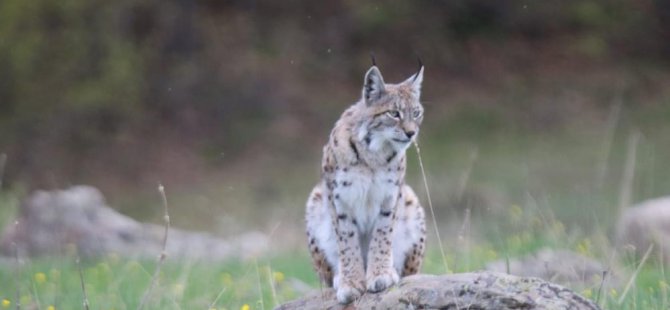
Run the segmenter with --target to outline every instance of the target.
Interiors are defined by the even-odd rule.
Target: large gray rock
[[[631,248],[641,257],[653,244],[655,252],[653,257],[657,257],[661,254],[666,262],[670,262],[670,197],[664,197],[646,201],[626,209],[622,213],[617,226],[617,245],[622,248]]]
[[[612,284],[618,281],[612,267],[608,268],[598,261],[592,258],[567,250],[559,250],[544,248],[535,253],[517,259],[513,259],[508,262],[505,260],[500,260],[486,264],[486,269],[492,271],[509,273],[514,275],[526,277],[536,277],[572,287],[584,288],[589,287],[599,287],[603,281],[604,272],[607,272],[606,276],[607,284]]]
[[[566,288],[540,279],[513,276],[501,273],[487,272],[476,272],[436,276],[430,275],[416,275],[403,278],[398,286],[380,293],[367,293],[360,299],[351,305],[345,306],[338,304],[333,289],[325,289],[321,292],[317,292],[302,299],[287,303],[276,308],[280,310],[297,309],[446,309],[454,310],[459,309],[493,309],[497,310],[518,309],[560,309],[587,310],[600,309],[596,304]]]
[[[165,226],[138,222],[117,212],[106,204],[104,197],[97,189],[89,186],[75,186],[66,190],[44,191],[36,191],[23,201],[16,224],[7,226],[0,242],[0,251],[6,255],[12,255],[17,248],[22,254],[32,256],[65,254],[76,250],[78,255],[85,257],[93,257],[107,255],[113,253],[123,257],[140,258],[156,258],[161,252]],[[257,232],[230,239],[224,239],[200,232],[192,232],[170,228],[167,243],[167,253],[169,257],[183,259],[210,260],[215,261],[243,255],[255,255],[267,249],[267,237]]]

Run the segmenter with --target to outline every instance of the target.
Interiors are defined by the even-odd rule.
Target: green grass
[[[306,250],[285,252],[278,251],[247,260],[234,260],[222,263],[192,263],[168,259],[162,267],[157,283],[144,309],[209,309],[210,305],[215,309],[271,309],[282,303],[303,296],[304,286],[318,291],[319,285]],[[501,259],[519,257],[545,247],[572,250],[604,262],[613,252],[601,230],[587,233],[569,229],[560,220],[543,218],[522,206],[514,205],[498,216],[495,224],[474,218],[470,226],[465,227],[456,235],[443,235],[446,251],[446,267],[432,236],[422,272],[434,274],[465,272],[483,269],[487,263]],[[18,268],[9,262],[0,266],[0,308],[13,309],[18,301],[24,309],[82,309],[83,296],[78,269],[73,255],[59,258],[41,258],[32,260]],[[157,262],[129,260],[112,254],[106,257],[82,262],[81,267],[89,303],[92,309],[136,309],[149,288]],[[620,301],[624,288],[640,264],[640,258],[620,252],[616,264],[620,272],[621,285],[602,291],[598,297],[600,286],[597,281],[574,287],[577,292],[600,303],[606,309],[667,309],[670,278],[665,273],[665,266],[652,257],[642,265],[640,273],[633,279],[631,288]],[[498,233],[504,228],[505,234]]]
[[[622,178],[626,160],[626,144],[630,133],[638,130],[643,134],[638,146],[634,178],[630,187],[633,202],[670,194],[670,167],[662,162],[670,155],[668,115],[670,104],[625,107],[613,132],[608,132],[605,119],[590,122],[589,116],[558,129],[534,130],[512,122],[504,113],[496,110],[462,107],[452,110],[446,118],[427,120],[421,138],[422,154],[446,252],[446,267],[435,242],[434,227],[427,227],[431,234],[423,272],[436,274],[479,270],[493,260],[521,257],[545,247],[572,250],[606,263],[616,251],[615,266],[621,270],[619,287],[600,291],[600,283],[589,283],[572,289],[598,302],[606,309],[669,309],[669,280],[665,267],[654,255],[642,264],[640,259],[612,246],[611,238],[618,215]],[[319,147],[312,147],[298,162],[278,155],[252,165],[256,170],[242,169],[237,173],[181,188],[166,188],[174,227],[196,229],[207,227],[212,232],[227,236],[253,229],[271,232],[275,226],[301,235],[304,199],[318,178]],[[206,309],[216,300],[215,309],[270,309],[280,303],[303,296],[298,281],[318,291],[319,286],[305,249],[284,251],[275,245],[270,254],[247,261],[190,264],[167,259],[146,309]],[[14,307],[19,300],[26,309],[82,309],[82,290],[74,257],[34,259],[19,269],[0,262],[0,310],[4,298]],[[82,269],[91,309],[135,309],[150,285],[156,261],[133,261],[111,256],[83,262]],[[148,214],[133,214],[137,219],[157,221],[162,216],[159,196],[152,187],[140,195],[121,195],[109,198],[110,204],[123,211],[142,210]],[[0,191],[0,228],[10,224],[22,193],[18,191]],[[409,150],[408,181],[428,207],[414,150]],[[466,206],[471,208],[470,225],[463,225]],[[624,288],[632,277],[632,284],[622,299]],[[633,273],[641,264],[640,273],[633,278]],[[461,182],[465,179],[464,192],[460,192]],[[605,142],[611,134],[611,145]]]
[[[277,256],[270,256],[248,261],[234,261],[221,264],[207,263],[190,264],[183,262],[168,262],[163,266],[159,281],[146,305],[146,309],[207,309],[212,303],[215,309],[245,309],[245,304],[251,309],[271,309],[281,303],[301,296],[302,292],[293,283],[297,281],[307,284],[317,291],[319,287],[307,256],[284,253]],[[16,304],[17,283],[14,279],[18,271],[20,302],[24,309],[46,309],[50,306],[60,309],[81,309],[83,298],[77,267],[73,258],[36,259],[19,269],[3,266],[0,270],[0,299],[8,301],[11,305],[4,308],[12,308]],[[150,284],[155,262],[126,260],[113,255],[103,259],[84,262],[82,268],[86,290],[91,309],[136,309]],[[667,309],[670,278],[660,272],[657,263],[649,263],[643,267],[632,288],[619,305],[619,301],[623,288],[611,289],[601,293],[600,302],[607,309]],[[492,245],[473,245],[469,251],[451,251],[452,247],[448,247],[449,272],[463,272],[481,269],[488,262],[508,255],[514,257],[518,253],[529,252],[539,244],[544,244],[543,240],[535,240],[531,234],[510,237],[505,249]],[[432,249],[426,258],[424,273],[444,273],[445,269],[438,251]],[[580,293],[595,300],[600,286],[595,285],[576,289]],[[634,269],[637,265],[632,263],[626,268]],[[589,248],[581,248],[588,253]]]
[[[300,297],[291,284],[296,279],[314,284],[307,257],[278,258],[272,260],[266,259],[243,262],[238,261],[221,264],[207,263],[196,264],[169,262],[163,266],[157,285],[152,292],[144,309],[208,309],[212,303],[216,309],[240,309],[245,305],[249,305],[251,309],[270,309],[281,302]],[[105,259],[84,262],[82,268],[87,295],[91,309],[136,309],[150,285],[155,263],[151,262],[120,259],[116,257],[109,257]],[[78,271],[73,259],[63,258],[59,259],[41,259],[35,260],[19,269],[19,291],[22,308],[33,309],[45,309],[49,306],[53,306],[57,309],[82,309],[83,296]],[[6,300],[15,306],[17,291],[15,277],[16,269],[5,266],[0,271],[0,276],[3,280],[0,286],[0,299]]]

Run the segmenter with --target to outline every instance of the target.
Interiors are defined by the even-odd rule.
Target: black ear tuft
[[[420,57],[418,55],[417,57],[418,65],[418,69],[416,74],[414,76],[413,80],[414,82],[421,72],[424,66],[422,62]]]
[[[373,52],[370,52],[371,62],[372,62],[372,66],[377,66],[376,64],[375,57]]]

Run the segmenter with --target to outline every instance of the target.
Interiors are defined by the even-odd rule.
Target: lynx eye
[[[416,119],[420,118],[422,116],[423,112],[423,111],[418,109],[413,111],[413,117]]]
[[[386,112],[388,116],[392,117],[393,118],[398,119],[402,116],[401,115],[400,111],[396,110],[391,110]]]

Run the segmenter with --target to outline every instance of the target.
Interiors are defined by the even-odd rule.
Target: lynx
[[[336,123],[323,150],[321,181],[312,190],[306,205],[306,220],[308,245],[314,266],[323,284],[335,287],[337,300],[344,305],[360,297],[365,291],[378,292],[396,284],[401,277],[417,273],[421,266],[425,248],[426,233],[424,212],[415,193],[404,181],[406,165],[406,150],[417,136],[423,117],[423,108],[419,100],[424,69],[420,63],[418,72],[403,82],[396,84],[385,84],[381,72],[373,61],[373,65],[365,75],[361,99],[347,109]]]

